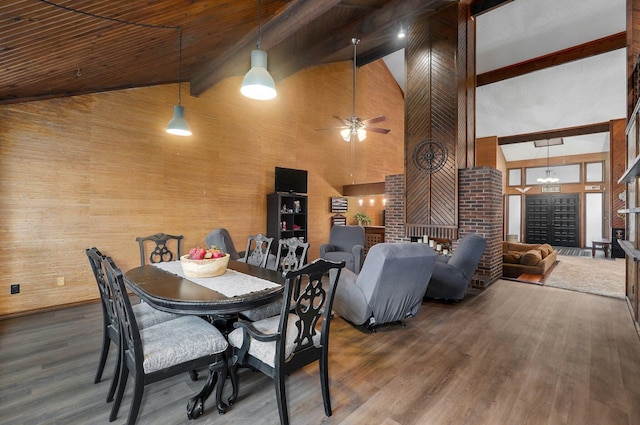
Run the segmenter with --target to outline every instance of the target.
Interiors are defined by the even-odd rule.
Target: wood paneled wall
[[[357,114],[363,118],[386,114],[385,127],[393,130],[387,136],[371,133],[365,142],[356,144],[352,171],[350,145],[342,140],[338,131],[314,131],[337,124],[332,114],[348,117],[351,112],[351,62],[338,63],[303,71],[278,83],[278,98],[264,103],[244,98],[239,92],[241,77],[226,79],[198,98],[183,96],[183,105],[194,135],[185,139],[164,133],[177,97],[176,84],[12,105],[1,106],[0,173],[2,208],[0,223],[4,236],[0,251],[0,317],[99,298],[84,250],[93,245],[112,257],[123,271],[139,265],[136,237],[161,232],[184,235],[183,250],[203,244],[206,234],[218,226],[228,228],[238,249],[243,249],[248,235],[266,231],[266,195],[273,191],[274,166],[307,169],[309,173],[309,259],[317,258],[319,245],[328,240],[330,225],[329,197],[340,195],[344,184],[383,181],[386,175],[404,172],[404,99],[399,87],[381,60],[358,69]],[[10,284],[21,284],[21,294],[10,295]],[[65,286],[57,286],[58,277],[65,277]]]

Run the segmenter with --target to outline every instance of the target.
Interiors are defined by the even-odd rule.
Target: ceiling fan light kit
[[[258,1],[258,35],[257,48],[251,51],[251,67],[244,78],[240,90],[243,95],[249,98],[257,100],[269,100],[275,98],[277,94],[274,81],[267,69],[267,53],[261,49],[261,1]]]
[[[348,118],[344,119],[336,115],[333,116],[345,125],[336,128],[340,128],[340,135],[345,142],[351,142],[356,138],[361,142],[365,140],[367,136],[367,131],[378,132],[376,133],[386,134],[390,132],[390,129],[379,128],[370,126],[371,124],[387,120],[385,116],[380,116],[364,120],[355,115],[355,101],[356,97],[355,93],[356,87],[356,61],[357,55],[356,46],[361,41],[357,38],[352,38],[351,42],[353,46],[353,69],[352,92],[352,115]],[[327,130],[325,128],[316,130]]]

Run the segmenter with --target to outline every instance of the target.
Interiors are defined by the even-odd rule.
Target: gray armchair
[[[425,297],[429,298],[449,300],[459,300],[463,299],[485,250],[487,244],[484,238],[476,234],[468,234],[461,239],[456,250],[450,258],[446,262],[442,261],[438,261],[435,266]]]
[[[336,225],[332,227],[328,244],[320,244],[320,257],[329,260],[338,262],[345,261],[345,268],[352,271],[357,274],[360,272],[364,258],[365,235],[363,227],[355,225],[348,225],[346,226]]]
[[[381,325],[395,323],[403,324],[401,320],[417,314],[433,271],[437,255],[434,250],[425,244],[411,243],[380,243],[370,248],[359,275],[343,268],[336,292],[334,312],[351,323],[372,330]]]
[[[227,229],[223,228],[217,228],[210,232],[205,239],[208,248],[215,246],[219,248],[224,252],[229,254],[231,260],[239,260],[241,257],[237,251],[235,247],[232,239]]]

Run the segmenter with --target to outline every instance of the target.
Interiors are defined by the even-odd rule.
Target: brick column
[[[385,177],[385,196],[387,201],[385,209],[385,242],[401,242],[405,237],[405,179],[402,173],[397,175],[390,175]]]
[[[502,274],[502,251],[503,217],[502,174],[499,170],[489,167],[459,169],[459,191],[458,195],[459,215],[459,238],[469,233],[475,233],[487,239],[487,247],[472,282],[472,287],[485,288],[499,278]]]

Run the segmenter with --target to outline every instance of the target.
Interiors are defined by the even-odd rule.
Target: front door
[[[540,195],[526,195],[526,243],[547,243],[553,246],[574,247],[579,247],[579,194],[544,194]]]

